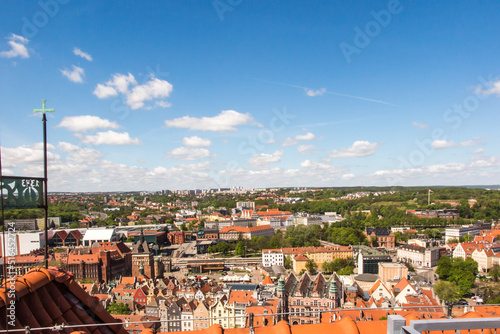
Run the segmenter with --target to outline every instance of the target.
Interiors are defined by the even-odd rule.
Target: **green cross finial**
[[[55,112],[55,109],[51,108],[53,109],[46,109],[45,106],[46,100],[42,100],[42,109],[33,109],[33,113],[41,112],[44,115],[44,117],[46,112]]]

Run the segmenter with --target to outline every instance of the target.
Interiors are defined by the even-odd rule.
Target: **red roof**
[[[27,325],[31,328],[50,327],[60,324],[69,324],[76,325],[112,323],[117,321],[102,307],[97,298],[92,297],[75,282],[73,275],[54,267],[48,269],[36,268],[21,277],[17,277],[15,286],[16,294],[14,328],[23,330]],[[6,306],[10,304],[7,292],[3,286],[0,290],[0,314],[5,314]],[[100,332],[127,334],[122,325],[98,327]],[[5,317],[0,317],[0,329],[6,329]],[[95,327],[82,327],[81,331],[87,329],[93,332]]]
[[[274,284],[270,277],[268,276],[267,275],[262,283],[262,285],[272,285]]]
[[[294,259],[296,261],[308,261],[309,259],[305,256],[301,254],[299,254],[295,256]]]

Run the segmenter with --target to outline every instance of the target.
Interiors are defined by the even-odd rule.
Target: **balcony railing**
[[[387,325],[387,334],[422,334],[423,332],[436,331],[440,331],[442,332],[451,330],[455,331],[460,330],[467,330],[470,334],[470,330],[481,330],[481,334],[486,329],[491,329],[496,334],[498,329],[500,328],[500,318],[479,318],[457,319],[439,319],[417,320],[410,321],[410,325],[406,327],[406,319],[400,315],[389,315]]]

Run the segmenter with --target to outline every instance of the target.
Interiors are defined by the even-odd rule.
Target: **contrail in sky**
[[[309,95],[311,96],[326,94],[356,99],[370,102],[388,105],[398,107],[398,106],[389,102],[374,99],[358,96],[348,94],[344,94],[336,92],[327,91],[326,89],[322,89],[318,91],[315,91],[309,88],[302,86],[284,83],[273,81],[260,79],[249,77],[247,77],[248,79],[280,85],[289,87],[302,89],[306,91],[306,93],[315,95]]]

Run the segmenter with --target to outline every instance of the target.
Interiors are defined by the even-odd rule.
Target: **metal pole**
[[[44,152],[44,228],[45,234],[44,232],[45,242],[45,268],[48,269],[48,189],[47,185],[48,181],[47,170],[47,143],[46,122],[47,120],[44,112],[42,120],[43,122],[43,130]]]

